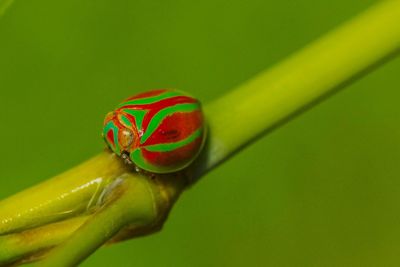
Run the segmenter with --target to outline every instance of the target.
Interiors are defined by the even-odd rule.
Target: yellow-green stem
[[[66,239],[87,220],[87,217],[77,217],[75,218],[56,223],[51,224],[17,233],[4,236],[0,236],[0,266],[4,266],[22,260],[27,261],[26,256],[35,256],[37,253],[42,254],[40,253],[59,244]],[[33,258],[30,260],[34,260],[38,258]]]
[[[304,48],[274,67],[260,74],[234,90],[206,106],[206,111],[211,131],[209,142],[209,149],[203,171],[209,170],[257,137],[283,120],[287,119],[293,114],[365,71],[375,64],[396,52],[400,47],[400,1],[389,1],[380,2],[362,14]]]
[[[89,219],[65,242],[58,247],[42,262],[38,266],[45,267],[62,266],[75,266],[102,245],[114,236],[125,226],[130,225],[145,226],[154,221],[157,217],[157,212],[153,203],[154,197],[151,182],[146,178],[136,174],[127,174],[121,177],[121,184],[115,189],[114,194],[106,205],[97,212]]]
[[[62,220],[85,212],[89,212],[97,206],[101,204],[99,197],[103,194],[105,189],[118,177],[129,170],[120,160],[113,155],[105,152],[72,169],[57,176],[38,185],[21,192],[0,202],[0,235],[28,229],[36,226]]]
[[[4,14],[9,7],[10,7],[14,0],[0,0],[0,17]]]

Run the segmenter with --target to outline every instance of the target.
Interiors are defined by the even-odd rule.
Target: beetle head
[[[107,114],[104,121],[103,132],[103,137],[106,143],[111,150],[115,153],[120,156],[124,153],[130,153],[134,148],[136,144],[137,139],[137,135],[135,130],[132,124],[128,124],[125,118],[121,117],[124,115],[114,111]]]

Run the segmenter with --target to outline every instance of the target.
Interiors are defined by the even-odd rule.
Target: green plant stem
[[[260,74],[246,83],[212,103],[207,105],[205,109],[211,131],[209,142],[209,149],[204,164],[199,172],[199,176],[209,170],[263,133],[307,106],[311,103],[337,88],[363,72],[398,50],[400,46],[400,1],[389,1],[380,2],[365,12],[301,50],[274,67]]]
[[[65,240],[89,218],[86,216],[84,217],[78,217],[60,222],[47,225],[18,233],[12,234],[5,236],[0,236],[0,266],[6,265],[23,260],[25,255],[34,255],[38,252],[42,252],[59,244]],[[38,258],[31,258],[32,261]]]
[[[153,202],[154,198],[150,183],[147,179],[136,174],[126,174],[122,179],[121,185],[115,191],[115,199],[111,199],[110,202],[88,219],[70,238],[55,249],[39,266],[44,267],[61,266],[75,266],[115,235],[125,226],[129,224],[131,225],[144,226],[154,221],[157,215]]]
[[[38,185],[25,190],[6,199],[0,202],[0,235],[21,231],[34,227],[70,218],[90,211],[98,206],[99,198],[103,191],[116,179],[123,174],[128,171],[127,166],[110,153],[103,153],[95,157],[74,168]]]
[[[1,18],[9,7],[10,7],[14,0],[0,0],[0,16]]]
[[[360,77],[377,64],[400,49],[400,1],[382,1],[362,14],[314,42],[274,67],[260,74],[248,82],[204,107],[210,129],[207,147],[197,164],[193,175],[199,177],[231,156],[241,148],[247,145],[261,135],[341,86]],[[74,245],[76,263],[88,255],[96,248],[121,229],[121,225],[128,222],[121,217],[123,212],[132,214],[131,220],[135,220],[136,208],[124,204],[124,208],[112,208],[108,206],[97,213],[69,239],[55,250],[54,255],[49,254],[49,262],[57,266],[67,266],[72,260],[68,254]],[[69,174],[64,174],[62,179],[53,179],[44,184],[45,191],[54,186],[55,190],[51,192],[54,202],[49,209],[41,209],[43,215],[65,210],[65,202],[57,197],[64,187],[77,188],[91,181],[92,173],[98,172],[99,164],[84,164],[79,175],[74,170]],[[3,225],[4,232],[27,228],[34,215],[30,213],[15,227],[11,210],[21,201],[27,205],[23,208],[29,211],[29,201],[36,198],[28,194],[29,190],[8,201],[6,206],[0,204],[0,219],[3,213],[10,215]],[[155,204],[155,199],[144,197],[148,203],[140,200],[140,192],[129,196],[130,189],[121,194],[120,198],[144,205]],[[155,191],[172,191],[176,197],[184,187],[180,184],[165,184],[161,183],[151,188]],[[116,168],[103,177],[116,178],[129,171],[113,159],[109,163]],[[82,199],[80,194],[71,198],[68,207],[77,200],[87,203],[88,197],[95,192],[91,189],[82,192]],[[37,198],[42,190],[40,184],[35,190]],[[114,215],[118,223],[112,226],[113,219]],[[40,223],[51,223],[53,220],[45,220]],[[101,228],[107,224],[110,228]],[[106,189],[102,184],[100,190]],[[34,203],[40,204],[43,199]],[[171,208],[169,203],[165,209]]]

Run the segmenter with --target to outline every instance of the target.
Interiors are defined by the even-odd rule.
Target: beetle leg
[[[132,165],[133,163],[130,158],[129,155],[129,153],[125,151],[123,152],[122,152],[121,156],[125,163],[129,165]]]

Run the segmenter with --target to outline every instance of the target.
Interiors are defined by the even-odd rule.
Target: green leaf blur
[[[207,102],[221,95],[265,68],[272,65],[375,2],[371,0],[341,1],[238,1],[128,1],[84,1],[16,0],[6,11],[0,20],[0,108],[2,150],[1,161],[0,198],[3,198],[65,170],[99,152],[104,145],[100,137],[103,116],[125,97],[143,90],[166,87],[184,90]],[[398,266],[400,189],[400,109],[398,102],[400,95],[400,60],[396,59],[252,145],[205,177],[181,197],[161,233],[115,245],[100,250],[81,266],[340,266]]]

